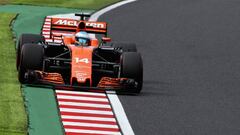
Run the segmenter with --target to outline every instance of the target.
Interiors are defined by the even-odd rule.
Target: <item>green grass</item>
[[[47,6],[64,7],[72,8],[87,9],[99,9],[107,5],[111,4],[115,2],[119,1],[121,0],[1,0],[0,3],[1,4],[19,4],[32,5]]]
[[[16,58],[15,53],[14,42],[12,39],[12,33],[10,27],[10,23],[12,19],[16,16],[16,14],[2,13],[0,13],[0,48],[0,103],[0,135],[25,135],[27,130],[27,126],[26,122],[27,120],[23,102],[23,100],[20,89],[20,85],[17,79],[17,72],[15,66],[15,62]]]

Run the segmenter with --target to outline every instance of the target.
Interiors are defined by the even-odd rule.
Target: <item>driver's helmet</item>
[[[76,44],[77,45],[89,45],[90,43],[90,38],[87,32],[83,31],[78,32],[75,36]]]

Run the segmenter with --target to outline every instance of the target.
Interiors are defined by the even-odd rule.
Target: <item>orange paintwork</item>
[[[65,45],[70,45],[75,43],[75,37],[73,36],[65,36],[64,38],[63,36],[63,41]]]
[[[80,84],[85,84],[89,78],[90,83],[90,87],[92,83],[92,52],[94,48],[95,47],[89,46],[86,47],[82,46],[68,45],[68,46],[71,50],[72,54],[71,73],[71,78],[76,78],[77,82]],[[71,79],[71,85],[73,83]]]
[[[63,38],[64,44],[64,45],[68,46],[68,47],[71,51],[72,62],[71,64],[71,84],[73,83],[72,80],[74,78],[76,78],[77,82],[81,85],[82,84],[88,83],[87,82],[88,79],[90,82],[90,87],[92,83],[92,53],[94,48],[98,46],[98,40],[96,39],[92,39],[89,46],[78,46],[74,45],[75,43],[75,36],[66,36]]]
[[[45,25],[49,27],[45,27],[42,30],[42,34],[45,35],[46,42],[51,43],[51,42],[58,43],[65,46],[70,50],[71,58],[71,71],[70,84],[75,86],[76,82],[78,86],[88,86],[92,87],[92,57],[94,49],[98,47],[99,43],[98,39],[91,39],[89,45],[90,46],[80,46],[76,45],[75,36],[76,32],[84,31],[88,33],[99,34],[103,34],[107,36],[107,22],[94,22],[83,20],[72,19],[62,18],[52,18],[47,18],[47,22],[51,21],[51,25]],[[110,88],[119,88],[126,87],[127,83],[127,78],[120,78],[102,77],[98,83],[97,87],[101,89]],[[48,82],[56,84],[61,84],[55,88],[60,88],[72,90],[73,88],[66,86],[60,86],[65,84],[63,77],[60,73],[48,73],[40,71],[37,71],[38,75],[43,82]],[[112,38],[102,37],[102,42],[110,42]]]
[[[64,81],[61,74],[59,73],[49,73],[37,70],[36,69],[35,73],[38,74],[38,79],[42,80],[43,81],[50,82],[48,83],[60,84],[64,84]]]
[[[98,47],[99,43],[100,42],[96,39],[92,39],[90,42],[90,45],[96,47]]]
[[[86,84],[89,79],[90,87],[92,84],[92,55],[94,48],[98,47],[99,43],[98,39],[91,39],[89,45],[90,46],[76,46],[75,43],[75,34],[74,34],[70,36],[68,35],[66,36],[62,35],[63,45],[67,46],[70,49],[72,62],[71,63],[71,81],[70,79],[71,86],[74,82],[72,81],[77,81],[80,86]],[[58,33],[62,33],[67,30],[68,30],[73,33],[76,33],[80,31],[85,31],[89,33],[96,33],[105,34],[106,36],[107,30],[107,23],[105,22],[94,22],[77,20],[73,19],[57,18],[52,18],[51,21],[51,28],[55,30],[56,34],[59,30],[60,32]],[[81,23],[83,22],[85,23],[85,27],[80,29],[79,24]],[[53,37],[56,36],[60,36],[58,35],[53,35]]]
[[[127,78],[114,78],[108,77],[105,77],[101,78],[100,82],[99,82],[97,87],[102,88],[109,88],[107,87],[114,88],[120,88],[121,86],[121,81],[127,80]]]

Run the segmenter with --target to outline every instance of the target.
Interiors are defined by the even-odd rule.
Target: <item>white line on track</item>
[[[120,127],[124,135],[134,135],[133,129],[132,128],[129,122],[125,112],[121,103],[117,95],[115,94],[107,94],[108,97],[111,103],[117,119]]]
[[[105,13],[110,11],[116,8],[129,3],[136,1],[137,0],[123,0],[123,1],[116,3],[100,10],[94,13],[89,20],[90,21],[97,21],[99,17]]]
[[[108,97],[113,107],[113,109],[117,118],[118,122],[123,134],[126,135],[134,135],[134,134],[133,130],[130,124],[123,108],[121,103],[116,94],[107,94]],[[119,2],[103,9],[94,13],[89,20],[90,21],[97,21],[99,17],[105,13],[114,9],[125,4],[127,4],[135,1],[137,0],[126,0]],[[96,38],[95,35],[91,34],[91,38]]]

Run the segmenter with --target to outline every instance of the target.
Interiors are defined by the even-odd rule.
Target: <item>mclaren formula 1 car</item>
[[[18,71],[18,77],[20,82],[26,84],[45,84],[61,88],[70,88],[84,90],[112,90],[118,92],[138,93],[142,90],[143,76],[143,68],[141,55],[137,51],[135,44],[117,43],[111,43],[111,39],[107,37],[107,23],[103,22],[93,22],[86,20],[91,15],[81,14],[75,14],[79,19],[68,18],[48,17],[45,19],[45,23],[42,29],[42,33],[38,35],[36,34],[22,34],[19,39],[17,50],[17,57],[16,64]],[[90,41],[89,45],[76,45],[75,34],[81,31],[83,31],[88,33],[101,35],[100,39],[92,37]],[[49,35],[44,35],[47,31]],[[46,26],[45,24],[50,24]]]

